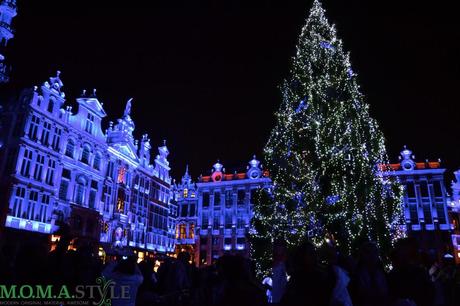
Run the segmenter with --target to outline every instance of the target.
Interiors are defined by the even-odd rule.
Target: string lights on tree
[[[369,108],[360,92],[356,74],[352,70],[348,53],[344,52],[342,41],[337,38],[335,26],[329,24],[320,2],[315,0],[298,41],[296,54],[293,59],[290,76],[282,85],[282,103],[276,115],[276,124],[264,149],[266,164],[270,171],[274,186],[269,192],[261,190],[254,211],[251,235],[253,257],[257,263],[259,272],[265,271],[269,266],[274,241],[280,239],[286,241],[289,247],[294,247],[307,238],[318,245],[330,240],[343,252],[350,253],[365,240],[375,241],[382,250],[388,250],[396,236],[400,234],[398,227],[401,221],[401,188],[397,183],[384,180],[381,171],[386,171],[381,166],[387,164],[387,158],[384,137],[376,121],[370,117]]]

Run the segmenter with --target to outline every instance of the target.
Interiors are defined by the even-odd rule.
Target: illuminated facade
[[[178,204],[178,210],[176,230],[176,247],[177,251],[186,251],[190,253],[194,259],[195,255],[195,235],[197,223],[198,209],[198,196],[196,184],[192,182],[192,179],[188,171],[188,165],[180,183],[173,186],[175,199]]]
[[[14,31],[11,25],[13,18],[17,15],[16,6],[16,0],[0,0],[0,83],[5,83],[9,81],[9,72],[10,68],[6,61],[4,52],[7,45],[8,41],[14,37]]]
[[[460,264],[460,169],[454,172],[455,177],[455,181],[451,182],[452,195],[451,200],[449,204],[449,216],[452,223],[452,235],[451,235],[454,254],[455,259],[457,264]]]
[[[444,247],[449,244],[449,233],[451,230],[451,223],[449,219],[447,209],[448,197],[444,183],[444,174],[447,169],[441,168],[440,161],[432,162],[428,161],[424,162],[415,162],[411,151],[405,148],[401,153],[399,163],[389,165],[392,171],[387,172],[386,175],[397,177],[404,188],[403,212],[408,234],[417,238],[422,248],[427,249],[435,249],[445,251]]]
[[[151,147],[149,138],[145,133],[139,141],[134,139],[133,133],[135,126],[131,116],[131,100],[128,101],[123,115],[115,125],[111,122],[104,132],[101,127],[101,123],[106,114],[94,91],[88,95],[85,90],[77,100],[78,112],[72,113],[72,106],[66,106],[63,85],[58,72],[57,76],[51,78],[40,87],[24,90],[17,99],[7,106],[2,117],[9,127],[4,147],[0,151],[0,170],[2,174],[2,185],[5,189],[7,210],[3,215],[5,227],[47,234],[55,232],[63,223],[69,224],[72,233],[82,239],[98,241],[109,247],[126,246],[141,250],[165,252],[173,252],[175,223],[170,216],[176,208],[170,201],[171,196],[168,155],[169,151],[165,144],[158,148],[158,153],[152,165],[150,154]]]
[[[179,206],[179,215],[177,220],[176,235],[177,248],[187,250],[193,249],[194,260],[196,265],[209,265],[219,257],[226,253],[249,255],[249,246],[247,237],[253,212],[253,198],[258,188],[269,188],[271,183],[267,172],[263,171],[258,160],[254,157],[249,163],[247,171],[233,174],[226,174],[222,164],[218,162],[214,164],[211,176],[201,176],[196,184],[193,184],[187,170],[180,184],[175,187],[177,199]]]

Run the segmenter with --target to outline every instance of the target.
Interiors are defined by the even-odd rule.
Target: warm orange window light
[[[183,191],[183,196],[184,198],[188,197],[188,190],[186,187]]]
[[[180,237],[181,239],[185,239],[186,237],[186,225],[184,224],[180,224]]]
[[[194,230],[195,226],[194,223],[192,223],[190,224],[189,233],[189,238],[194,239]]]
[[[126,174],[125,176],[126,172],[126,168],[125,167],[121,167],[118,172],[118,177],[117,182],[120,183],[126,183]]]

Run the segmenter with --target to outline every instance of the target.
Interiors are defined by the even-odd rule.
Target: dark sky
[[[73,101],[83,88],[96,88],[111,121],[120,117],[127,99],[133,97],[132,116],[136,124],[136,137],[147,131],[155,147],[165,138],[171,152],[170,159],[174,177],[182,175],[185,164],[189,163],[193,176],[208,172],[218,157],[228,170],[233,165],[245,165],[253,153],[260,155],[274,121],[273,114],[280,102],[278,86],[287,75],[298,35],[310,8],[311,0],[299,1],[189,1],[185,3],[169,1],[18,1],[19,13],[14,22],[16,34],[9,47],[9,59],[13,64],[12,87],[39,85],[57,70],[61,70],[68,101]],[[351,53],[352,63],[374,117],[378,120],[385,134],[390,158],[395,162],[402,145],[407,144],[419,159],[440,157],[451,170],[460,167],[460,147],[457,143],[459,132],[459,90],[460,19],[455,17],[457,10],[447,4],[412,5],[406,1],[368,1],[323,0],[329,19],[335,23],[346,48]]]

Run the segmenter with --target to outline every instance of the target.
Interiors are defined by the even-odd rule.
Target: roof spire
[[[123,116],[125,117],[129,117],[131,112],[131,102],[133,99],[134,98],[130,98],[127,102],[125,107],[124,114]]]

